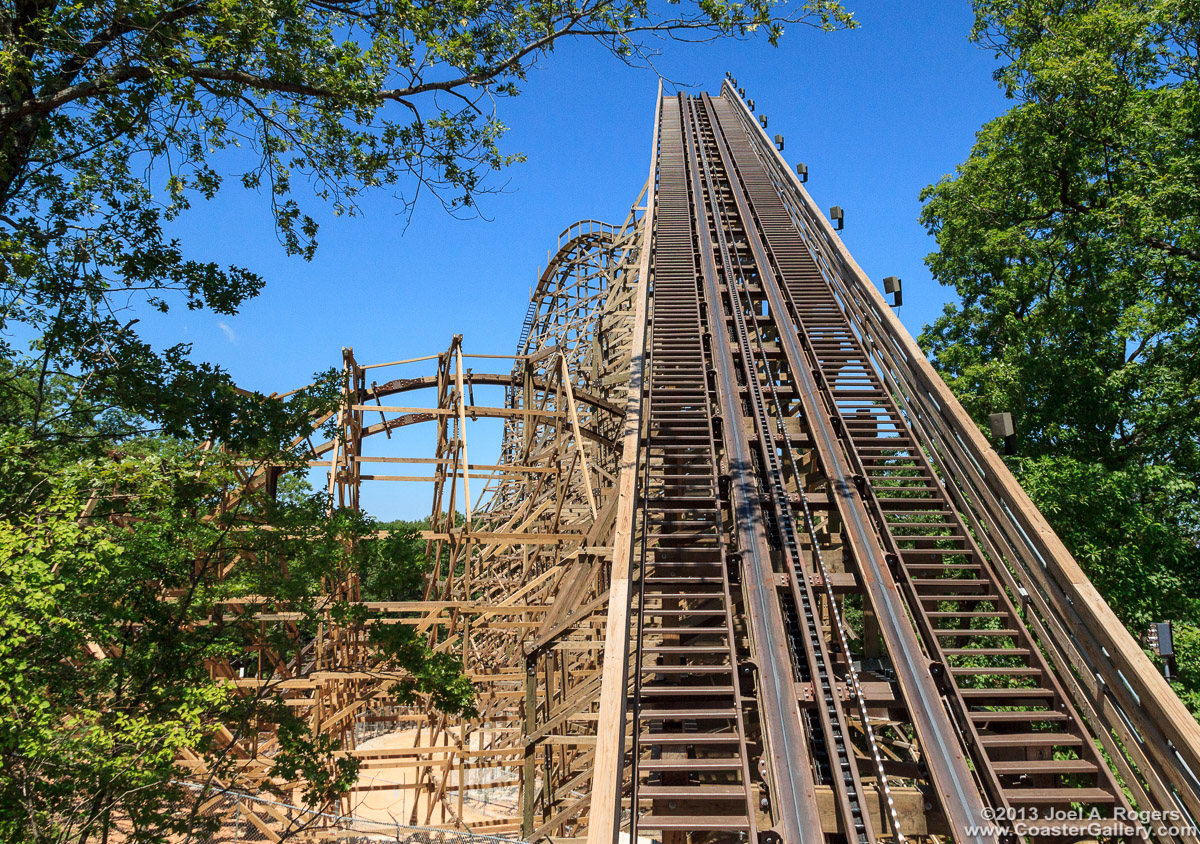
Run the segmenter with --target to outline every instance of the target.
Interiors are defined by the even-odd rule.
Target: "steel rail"
[[[791,561],[791,586],[795,600],[806,610],[813,652],[819,652],[818,668],[830,677],[832,660],[825,639],[815,628],[816,609],[811,586],[802,565],[794,533],[792,510],[775,456],[775,444],[782,443],[793,470],[793,477],[800,479],[802,472],[794,439],[787,429],[783,405],[770,372],[769,357],[763,342],[762,319],[756,316],[755,349],[760,368],[752,368],[745,313],[754,314],[754,304],[747,278],[748,272],[760,277],[756,267],[743,265],[742,253],[732,249],[722,227],[718,227],[721,254],[734,317],[739,327],[739,344],[742,348],[747,380],[758,419],[759,439],[764,461],[770,468],[776,517],[787,540],[787,548]],[[831,617],[831,633],[845,658],[846,684],[854,698],[877,778],[877,785],[882,793],[895,839],[902,842],[904,838],[870,717],[865,696],[854,666],[845,626],[833,591],[832,582],[820,550],[820,542],[808,495],[797,479],[797,497],[805,529],[810,541],[814,569],[823,588]],[[828,717],[842,734],[832,739],[848,747],[843,709],[835,697]],[[767,422],[759,376],[760,371],[770,390],[777,434],[772,434]],[[714,214],[713,221],[737,219],[736,213],[720,199],[720,216]],[[861,806],[862,785],[855,767],[851,783],[857,803]],[[706,98],[701,101],[706,124],[711,128],[714,123],[710,101]],[[848,830],[853,819],[846,817],[847,798],[839,801]],[[770,328],[780,331],[772,312],[766,315]],[[873,840],[873,832],[868,827],[859,834]]]
[[[1074,706],[1106,753],[1098,762],[1114,768],[1133,803],[1176,819],[1175,827],[1158,820],[1149,825],[1159,841],[1194,841],[1196,807],[1200,805],[1200,784],[1183,758],[1200,744],[1181,735],[1187,730],[1197,736],[1195,721],[1181,711],[1182,707],[1103,603],[1005,467],[896,319],[885,301],[854,262],[781,157],[743,109],[742,119],[797,225],[896,406],[914,432],[927,460],[945,482],[942,487],[992,564],[992,572],[1018,604],[1027,629]],[[1133,689],[1142,681],[1159,690]],[[1182,725],[1173,742],[1163,737]],[[1086,615],[1107,616],[1108,625]]]
[[[719,154],[731,176],[733,199],[744,222],[748,244],[762,273],[760,280],[771,308],[778,316],[789,314],[798,322],[780,331],[780,339],[792,373],[819,460],[830,483],[831,493],[847,531],[846,537],[900,682],[900,687],[929,766],[931,777],[956,840],[978,844],[998,841],[997,835],[977,830],[986,829],[984,796],[966,762],[966,751],[942,701],[942,695],[923,655],[920,641],[908,620],[907,610],[854,479],[855,474],[844,455],[842,437],[827,413],[816,376],[817,364],[800,344],[800,325],[796,313],[783,292],[784,283],[759,227],[760,221],[751,204],[770,201],[763,191],[748,191],[740,167],[756,165],[744,155],[736,159],[728,144],[740,134],[747,145],[749,140],[731,112],[722,115],[719,101],[714,109],[720,131],[715,133]]]
[[[633,716],[629,762],[607,759],[623,786],[597,779],[595,787],[611,799],[629,790],[629,837],[656,830],[666,837],[757,838],[759,788],[775,835],[788,844],[841,834],[855,844],[877,844],[882,824],[897,842],[904,838],[867,702],[807,491],[808,450],[825,480],[870,617],[883,641],[928,779],[956,843],[991,844],[1008,838],[988,823],[986,809],[1066,808],[1076,805],[1128,810],[1129,804],[1096,748],[1096,735],[1072,704],[1011,595],[1012,576],[984,553],[974,535],[980,523],[959,513],[958,492],[945,489],[926,450],[928,432],[897,403],[891,373],[881,373],[844,300],[845,286],[824,253],[805,240],[752,118],[726,84],[725,97],[659,99],[643,283],[651,285],[645,318],[644,389],[635,442],[626,426],[625,461],[634,456],[629,524],[632,630],[626,622],[625,673],[604,679],[609,703],[620,681]],[[745,651],[734,613],[742,613],[757,673],[754,684],[763,752],[753,767],[746,719],[755,715],[738,674]],[[592,844],[609,844],[616,835],[621,803],[604,810]],[[832,816],[821,811],[816,777],[833,785]],[[873,787],[886,802],[884,820],[868,812]],[[1110,836],[1134,831],[1115,819],[1101,826]],[[1025,836],[1041,841],[1054,830],[1032,824]],[[820,597],[828,600],[828,631],[823,625]],[[798,409],[804,440],[790,426]],[[854,743],[852,706],[863,738]]]
[[[754,150],[748,131],[735,134],[733,155],[741,157],[743,186],[758,200],[759,225],[780,271],[784,295],[792,313],[825,410],[836,427],[850,467],[859,476],[869,514],[939,678],[942,697],[957,725],[990,802],[1025,818],[1047,807],[1065,810],[1078,803],[1102,810],[1129,809],[1128,802],[1098,753],[1092,736],[1065,694],[991,566],[949,500],[916,437],[883,386],[835,296],[806,249],[793,248],[798,233]],[[1129,835],[1136,829],[1121,819],[1104,824],[1110,834]],[[1051,825],[1029,824],[1030,838],[1050,834]],[[743,129],[727,99],[722,103],[729,119]],[[1093,785],[1078,785],[1081,777],[1094,779]],[[1058,757],[1059,749],[1074,753],[1074,757]],[[1014,687],[1014,679],[1033,684]]]
[[[720,334],[717,348],[729,349],[723,318],[727,314],[733,318],[762,460],[764,479],[786,557],[790,591],[796,619],[791,635],[800,642],[802,653],[795,654],[794,659],[803,659],[809,676],[813,678],[818,698],[817,710],[825,747],[833,756],[830,765],[841,820],[848,836],[861,843],[877,840],[862,795],[863,790],[826,640],[818,625],[818,615],[810,583],[801,558],[782,471],[774,445],[776,438],[768,420],[761,375],[768,374],[764,361],[762,373],[756,365],[745,316],[736,291],[745,285],[744,273],[734,272],[726,230],[739,221],[734,210],[727,208],[715,186],[722,183],[701,139],[711,127],[704,104],[689,100],[699,161],[694,181],[703,183],[711,218],[702,206],[697,208],[697,220],[710,219],[716,234],[716,245],[721,257],[721,273],[730,296],[722,298],[716,284],[718,273],[712,258],[714,244],[703,226],[698,248],[707,267],[710,314],[721,314],[709,321]],[[823,567],[814,541],[814,555],[819,569]],[[742,475],[754,472],[748,460]],[[764,519],[754,520],[761,532]],[[737,393],[732,393],[729,400],[736,401]],[[780,613],[778,602],[773,610]]]
[[[695,224],[688,184],[680,98],[662,102],[658,167],[646,427],[642,439],[641,538],[635,655],[630,837],[645,829],[679,833],[743,834],[755,841],[757,830],[741,696],[737,682],[736,642],[720,505],[716,440],[709,401],[707,362],[701,335],[701,302],[693,241]],[[652,811],[642,815],[642,802],[650,802]]]
[[[1102,743],[1109,766],[1114,767],[1133,804],[1162,807],[1158,811],[1179,812],[1178,830],[1198,828],[1184,800],[1195,800],[1197,780],[1183,764],[1177,778],[1192,787],[1176,790],[1170,786],[1158,761],[1150,762],[1144,752],[1151,742],[1148,732],[1160,728],[1137,703],[1131,708],[1117,697],[1127,692],[1124,674],[1116,673],[1116,688],[1108,683],[1095,657],[1110,658],[1108,649],[1083,640],[1096,634],[1079,619],[1074,602],[1068,597],[1064,609],[1053,604],[1058,595],[1046,594],[1045,561],[1034,548],[1031,554],[1028,537],[1005,502],[997,503],[982,479],[984,470],[965,449],[958,431],[946,428],[940,409],[905,379],[906,360],[899,360],[886,345],[871,343],[872,362],[925,448],[930,462],[947,481],[945,489],[987,557],[998,562],[994,570],[1012,597],[1017,595],[1027,628],[1036,643],[1046,651],[1046,659],[1083,719],[1095,726],[1093,737]],[[866,320],[881,337],[889,334],[864,309],[854,290],[840,276],[833,279],[843,305],[861,335]],[[1186,833],[1173,834],[1168,824],[1156,820],[1151,831],[1161,840],[1196,842],[1200,839]],[[1169,758],[1170,763],[1179,763],[1178,753]]]
[[[718,272],[713,257],[713,245],[708,225],[699,224],[697,234],[708,313],[707,329],[713,339],[710,345],[717,382],[717,395],[721,406],[731,500],[749,622],[758,660],[758,690],[764,715],[763,720],[777,834],[786,842],[815,840],[823,835],[816,799],[811,763],[794,686],[794,670],[787,652],[786,633],[776,591],[773,568],[759,501],[750,444],[740,420],[742,413],[733,363],[727,352],[730,342],[717,285]],[[690,99],[685,101],[692,131],[687,136],[695,220],[707,220],[706,207],[716,208],[710,200],[712,181],[698,137]]]

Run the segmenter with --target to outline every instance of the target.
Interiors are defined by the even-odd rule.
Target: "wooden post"
[[[464,491],[465,521],[465,532],[470,533],[472,525],[472,515],[469,482],[470,466],[467,453],[467,444],[465,430],[465,406],[466,398],[464,388],[461,342],[460,338],[456,352],[456,369],[455,376],[458,399],[459,433],[462,456]]]
[[[595,518],[598,513],[581,431],[571,381],[571,377],[565,356],[560,355],[561,371],[561,377],[569,410],[569,415],[584,478],[587,498],[592,517]]]
[[[521,830],[522,838],[528,839],[533,829],[535,791],[536,745],[532,737],[536,729],[536,693],[537,689],[536,654],[531,654],[526,657],[525,674],[524,739],[524,763],[522,777],[523,794],[522,799],[522,823]]]
[[[601,700],[597,726],[597,740],[588,844],[615,844],[619,827],[623,773],[629,649],[629,622],[632,585],[633,522],[636,503],[638,461],[641,429],[651,245],[653,229],[655,176],[657,169],[658,126],[662,100],[662,84],[660,80],[656,103],[646,213],[643,218],[643,230],[628,391],[622,444],[608,618],[606,623]]]

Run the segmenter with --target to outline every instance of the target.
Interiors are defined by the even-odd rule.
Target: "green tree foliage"
[[[420,538],[419,531],[429,529],[429,519],[417,522],[400,520],[378,524],[379,528],[387,533],[364,558],[358,570],[362,596],[364,601],[397,601],[418,593],[423,586],[426,572],[429,562],[426,556],[426,541]]]
[[[992,48],[1003,63],[995,77],[1016,106],[982,128],[968,160],[951,176],[924,190],[923,220],[940,248],[927,260],[936,278],[961,296],[920,338],[969,411],[982,423],[988,412],[1013,411],[1022,455],[1010,465],[1125,623],[1139,636],[1150,621],[1200,622],[1200,382],[1200,57],[1200,4],[1190,0],[976,0],[975,41]],[[1185,628],[1180,648],[1191,705],[1200,713],[1195,628]]]
[[[1177,654],[1176,661],[1178,680],[1172,685],[1194,714],[1200,712],[1200,627],[1195,624],[1175,625],[1174,635]]]
[[[33,502],[0,525],[0,766],[0,840],[73,841],[105,828],[112,814],[130,818],[149,835],[171,832],[190,819],[172,814],[173,779],[200,772],[215,780],[232,781],[247,759],[230,751],[230,737],[244,741],[261,730],[275,728],[281,741],[272,772],[281,782],[303,781],[308,802],[321,807],[355,781],[354,761],[328,758],[335,747],[327,736],[313,735],[282,701],[279,675],[259,662],[258,641],[277,659],[293,663],[327,612],[351,625],[366,618],[359,605],[335,604],[324,587],[351,570],[406,573],[388,582],[388,600],[412,600],[421,594],[426,559],[413,548],[412,533],[377,537],[377,524],[349,510],[327,515],[327,499],[285,479],[274,497],[261,486],[244,492],[236,461],[212,450],[187,449],[170,442],[131,442],[125,452],[73,463],[39,478],[29,467],[20,433],[0,436],[0,477],[32,492]],[[374,625],[367,628],[381,658],[380,669],[401,672],[405,678],[394,690],[404,700],[428,693],[443,712],[469,711],[473,693],[456,659],[433,653],[410,625]],[[211,661],[227,663],[250,683],[210,676]],[[195,764],[180,764],[185,751]]]
[[[363,602],[387,602],[420,599],[430,575],[444,576],[446,572],[434,573],[426,551],[427,541],[421,538],[419,531],[429,529],[429,518],[419,521],[398,520],[376,524],[380,536],[363,549],[356,566]],[[432,653],[411,624],[374,625],[370,630],[371,641],[401,664],[408,675],[391,688],[391,693],[403,700],[412,700],[417,693],[429,694],[434,706],[444,711],[463,712],[472,708],[474,700],[473,686],[463,674],[461,660],[453,653]],[[456,523],[462,524],[461,514],[456,514]],[[413,671],[413,666],[420,665],[420,671]]]
[[[773,43],[789,21],[830,29],[851,23],[835,0],[804,0],[789,10],[770,0],[650,3],[645,0],[540,0],[494,3],[467,0],[105,0],[82,3],[24,0],[0,7],[0,331],[19,325],[39,338],[30,368],[35,375],[58,369],[88,376],[80,382],[101,406],[120,405],[184,437],[228,434],[257,408],[233,390],[219,367],[192,362],[183,343],[159,353],[139,337],[128,311],[131,300],[165,310],[176,305],[228,314],[261,289],[264,280],[249,269],[189,258],[163,228],[196,201],[213,197],[228,179],[264,194],[285,250],[308,257],[316,247],[317,225],[306,202],[328,201],[336,213],[353,213],[364,190],[390,189],[409,207],[425,191],[454,211],[473,208],[488,173],[519,159],[498,146],[504,127],[493,105],[516,93],[528,70],[567,40],[590,40],[627,62],[650,62],[654,37],[702,39],[762,31]]]
[[[114,815],[134,820],[139,840],[154,841],[191,822],[170,814],[174,776],[229,781],[243,762],[222,730],[240,739],[261,728],[278,736],[272,772],[278,782],[301,782],[316,806],[344,791],[356,773],[325,735],[314,735],[280,702],[277,675],[259,677],[252,616],[266,612],[265,634],[278,657],[294,656],[325,613],[368,634],[402,701],[424,695],[445,712],[467,712],[474,694],[454,656],[432,652],[410,624],[375,624],[363,604],[329,605],[330,583],[360,573],[369,600],[416,598],[428,573],[421,545],[409,529],[378,538],[379,526],[285,480],[277,498],[255,489],[222,506],[248,471],[232,458],[302,463],[286,447],[338,400],[332,372],[286,402],[238,391],[220,366],[192,360],[186,343],[156,350],[135,330],[138,313],[182,307],[231,315],[265,283],[250,269],[192,257],[168,233],[171,222],[230,183],[261,194],[285,251],[307,259],[317,246],[316,203],[352,216],[364,191],[389,190],[408,211],[426,193],[453,213],[472,211],[491,173],[521,158],[502,150],[498,104],[517,93],[529,70],[571,40],[599,43],[621,62],[652,64],[656,38],[779,37],[790,22],[831,30],[853,24],[835,0],[658,2],[643,0],[567,0],[491,3],[472,0],[152,0],[18,0],[0,6],[0,840],[104,842]],[[263,683],[211,680],[209,666],[226,664]]]

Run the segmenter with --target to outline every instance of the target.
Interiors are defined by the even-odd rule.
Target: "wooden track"
[[[584,221],[566,229],[538,276],[514,357],[471,356],[460,337],[430,357],[366,366],[343,350],[343,408],[304,442],[336,505],[361,509],[363,483],[418,482],[433,489],[427,551],[435,564],[420,601],[369,604],[370,622],[412,624],[439,650],[459,653],[479,692],[479,717],[464,720],[392,701],[363,634],[329,620],[299,666],[264,663],[257,677],[227,677],[246,690],[280,679],[289,706],[374,768],[403,766],[403,821],[560,842],[618,844],[622,836],[679,844],[919,841],[936,842],[1199,841],[1188,828],[1200,814],[1200,728],[1112,614],[852,258],[727,79],[719,96],[657,98],[648,184],[621,225]],[[467,433],[479,419],[503,420],[500,460],[472,462]],[[262,781],[273,749],[269,735],[247,752],[245,786]],[[353,813],[380,786],[364,780],[340,809]],[[1078,832],[1051,829],[1047,815],[1087,815]],[[372,735],[403,734],[405,745],[373,750]],[[271,482],[271,468],[247,469],[247,484]],[[414,453],[414,432],[427,431],[429,450]],[[1026,821],[988,829],[989,815]],[[352,577],[338,588],[353,601],[359,593]],[[331,423],[338,437],[315,435]]]

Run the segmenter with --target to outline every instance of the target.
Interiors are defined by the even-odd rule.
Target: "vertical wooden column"
[[[641,432],[651,249],[654,227],[659,117],[662,101],[662,85],[660,80],[656,101],[649,180],[633,331],[633,339],[618,486],[618,498],[608,616],[606,624],[601,699],[597,725],[597,744],[588,835],[588,844],[614,844],[619,832],[627,702],[630,607],[632,593],[631,566],[634,514],[636,505],[638,461]]]
[[[525,674],[524,735],[524,760],[522,772],[522,821],[521,832],[522,838],[527,839],[532,834],[534,814],[536,766],[536,745],[533,738],[536,726],[537,682],[536,664],[537,654],[533,653],[526,657]]]

